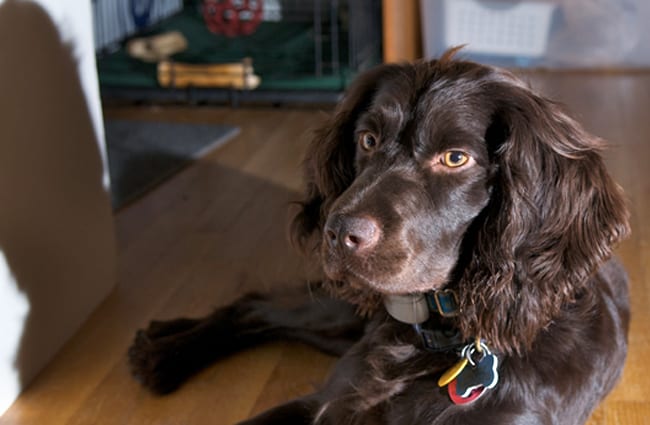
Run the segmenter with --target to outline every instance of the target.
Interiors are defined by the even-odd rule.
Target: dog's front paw
[[[184,318],[168,321],[153,321],[146,329],[137,331],[133,344],[128,351],[129,362],[133,376],[154,393],[165,394],[173,391],[192,375],[209,365],[214,360],[261,341],[263,330],[270,334],[269,327],[263,318],[265,298],[254,293],[241,298],[231,305],[215,310],[212,314],[200,319],[188,319]]]
[[[134,377],[142,383],[145,387],[158,394],[166,394],[175,390],[191,374],[187,358],[187,342],[184,334],[189,331],[196,322],[188,319],[181,319],[167,322],[152,322],[147,329],[138,331],[132,344],[128,351],[128,355],[131,371]]]

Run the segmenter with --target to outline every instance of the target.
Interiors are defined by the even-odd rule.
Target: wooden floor
[[[274,344],[245,352],[208,368],[170,396],[156,398],[140,388],[129,376],[125,353],[135,330],[151,320],[203,314],[249,290],[293,283],[318,275],[314,265],[296,255],[284,240],[287,206],[300,186],[299,163],[312,129],[321,121],[325,113],[313,110],[158,107],[108,108],[107,117],[219,123],[241,126],[242,131],[236,138],[116,215],[119,257],[118,286],[71,341],[0,420],[0,424],[232,424],[283,400],[308,392],[323,379],[333,359],[296,344]],[[542,74],[527,75],[532,84],[565,103],[590,131],[609,140],[613,146],[607,155],[608,166],[629,195],[632,208],[633,236],[618,249],[632,279],[632,320],[629,357],[622,382],[591,418],[589,425],[650,424],[650,227],[645,222],[650,213],[650,74]]]

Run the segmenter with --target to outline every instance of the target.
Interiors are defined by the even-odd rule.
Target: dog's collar
[[[432,326],[427,326],[432,312],[444,317],[452,317],[460,314],[458,299],[454,291],[447,289],[424,293],[401,295],[388,295],[384,297],[384,304],[388,314],[396,320],[404,323],[411,324],[422,339],[425,349],[436,352],[444,352],[457,350],[467,344],[467,340],[464,339],[457,328],[449,326],[442,326],[439,322]]]
[[[412,324],[420,324],[426,322],[430,316],[430,312],[436,313],[443,317],[452,317],[457,316],[460,312],[457,295],[453,290],[445,289],[423,293],[400,295],[388,295],[384,296],[384,304],[387,311],[392,317],[401,322]]]
[[[464,339],[460,331],[446,321],[430,316],[431,311],[443,317],[457,316],[461,313],[458,298],[454,291],[446,289],[427,293],[403,295],[390,295],[384,297],[384,304],[389,315],[398,321],[411,324],[422,340],[423,345],[426,350],[438,353],[445,352],[456,352],[459,356],[459,360],[442,374],[438,381],[438,387],[447,387],[451,402],[457,405],[464,405],[472,403],[482,396],[489,390],[497,385],[499,378],[498,368],[499,360],[497,356],[491,352],[484,341],[477,337],[473,340]],[[483,355],[475,362],[472,357],[474,352],[478,352]],[[466,366],[471,363],[471,367]]]
[[[479,336],[472,340],[464,339],[460,331],[444,320],[430,316],[431,311],[443,317],[457,316],[461,314],[458,298],[454,291],[448,289],[425,293],[395,296],[391,295],[384,297],[384,304],[388,313],[398,321],[411,324],[422,340],[425,349],[436,353],[447,352],[456,352],[459,356],[459,360],[442,374],[438,381],[438,386],[442,388],[446,386],[451,402],[457,405],[464,405],[471,404],[497,385],[499,378],[498,368],[499,362],[497,355],[492,353],[485,342]],[[475,362],[472,355],[477,351],[482,356]]]

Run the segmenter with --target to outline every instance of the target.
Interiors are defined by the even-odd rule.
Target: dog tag
[[[447,385],[453,381],[465,368],[469,362],[467,358],[464,357],[461,359],[444,373],[439,379],[438,383],[439,387],[443,387]]]
[[[471,391],[467,397],[462,397],[457,394],[456,380],[449,383],[448,389],[448,393],[451,400],[454,404],[459,405],[463,405],[471,403],[475,401],[481,397],[487,390],[483,387],[479,387]]]
[[[498,365],[498,358],[484,347],[483,357],[473,366],[465,367],[456,378],[456,394],[462,397],[469,397],[472,391],[482,387],[486,390],[495,387],[498,382],[499,377],[497,369]],[[471,352],[468,356],[470,358]]]

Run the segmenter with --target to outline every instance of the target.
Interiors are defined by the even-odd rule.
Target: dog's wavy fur
[[[311,313],[308,321],[302,308],[282,308],[285,319],[279,321],[274,301],[262,296],[247,297],[203,320],[156,324],[139,333],[130,353],[134,374],[156,392],[168,392],[189,375],[215,358],[259,341],[277,337],[298,339],[344,357],[322,390],[250,420],[248,424],[404,424],[408,423],[461,424],[580,424],[617,382],[625,359],[628,321],[627,279],[620,265],[611,258],[613,247],[628,234],[628,215],[622,190],[611,180],[602,159],[605,143],[587,132],[555,103],[539,95],[507,71],[455,59],[453,49],[438,60],[380,66],[359,77],[311,143],[305,162],[305,196],[291,225],[292,238],[305,252],[320,254],[328,275],[323,284],[331,293],[354,304],[363,321],[340,303],[318,302],[322,313]],[[472,406],[455,407],[434,381],[457,359],[453,353],[427,353],[410,327],[387,317],[381,303],[383,293],[413,293],[406,276],[419,283],[416,292],[447,287],[459,294],[460,316],[439,320],[457,327],[466,339],[481,338],[501,357],[500,383]],[[334,215],[375,216],[382,236],[372,252],[361,255],[336,252],[323,232]],[[477,167],[471,172],[433,174],[428,168],[435,145],[455,138],[477,150]],[[359,153],[357,138],[370,126],[387,145],[375,156]],[[427,263],[442,262],[435,277],[423,277],[423,256]],[[465,206],[465,211],[454,212],[449,225],[443,221],[452,205]],[[434,243],[425,241],[448,228],[455,230]],[[397,276],[400,285],[385,289],[382,285]],[[396,212],[390,204],[409,204]]]

